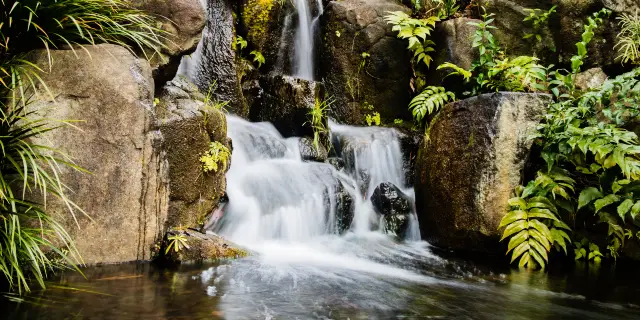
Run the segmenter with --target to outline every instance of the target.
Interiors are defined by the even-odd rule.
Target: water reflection
[[[585,265],[572,268],[553,269],[546,273],[498,268],[486,264],[435,258],[421,266],[423,279],[406,279],[355,270],[327,270],[327,266],[300,265],[272,266],[256,256],[231,263],[216,265],[184,265],[174,269],[165,269],[148,264],[93,267],[85,270],[87,278],[71,273],[61,275],[46,292],[34,293],[22,303],[0,302],[4,318],[13,319],[397,319],[640,319],[640,294],[636,266],[603,266],[598,270]]]

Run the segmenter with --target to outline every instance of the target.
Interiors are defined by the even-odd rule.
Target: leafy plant
[[[421,122],[427,114],[431,115],[432,113],[436,112],[450,101],[455,101],[455,94],[446,90],[445,88],[441,87],[429,86],[422,91],[419,95],[413,98],[409,105],[409,108],[412,112],[413,116],[416,121]]]
[[[544,28],[548,25],[548,20],[551,15],[556,12],[557,5],[556,7],[555,5],[548,10],[549,11],[544,11],[540,9],[525,9],[525,12],[528,12],[529,15],[522,20],[531,24],[532,29],[532,33],[526,33],[523,38],[525,39],[534,38],[538,43],[542,42],[543,32]]]
[[[186,236],[181,234],[176,234],[178,235],[173,235],[166,237],[169,242],[164,254],[168,254],[171,250],[173,247],[173,250],[177,253],[184,249],[190,249],[189,245],[188,245]]]
[[[441,19],[446,19],[452,16],[457,12],[459,11],[460,7],[457,3],[457,1],[455,0],[432,0],[433,3],[435,3],[438,10],[437,16]]]
[[[519,266],[533,268],[537,266],[544,268],[548,261],[548,254],[552,248],[562,249],[567,254],[567,242],[572,243],[567,233],[572,231],[561,219],[555,201],[562,199],[570,199],[570,194],[573,190],[575,181],[567,176],[565,172],[557,169],[547,174],[539,172],[537,178],[526,186],[516,188],[516,197],[509,199],[510,212],[501,220],[499,228],[504,228],[502,240],[509,239],[507,254],[511,252],[512,262],[519,258]]]
[[[205,173],[210,172],[218,172],[218,171],[222,165],[223,170],[226,168],[231,154],[228,148],[219,142],[215,141],[210,143],[209,150],[203,153],[200,158],[200,161],[203,165],[203,170]]]
[[[313,108],[309,110],[308,115],[309,119],[309,123],[311,124],[314,134],[313,144],[316,150],[320,150],[320,145],[322,137],[326,137],[326,143],[328,148],[332,147],[331,146],[331,142],[329,138],[329,130],[327,126],[327,119],[326,112],[332,103],[332,99],[326,99],[321,101],[320,99],[316,98]]]
[[[424,63],[428,68],[433,60],[429,53],[434,51],[435,44],[432,40],[428,39],[435,26],[436,22],[441,20],[437,17],[433,16],[425,19],[419,19],[413,18],[400,10],[395,12],[389,12],[385,17],[386,22],[393,25],[392,30],[398,32],[397,37],[401,39],[405,39],[409,42],[408,49],[413,52],[413,56],[412,60],[413,64]]]
[[[378,112],[373,112],[372,114],[368,114],[365,116],[365,120],[368,126],[372,126],[373,125],[378,126],[381,124],[381,120],[380,115]]]
[[[66,156],[58,150],[31,142],[33,138],[62,126],[65,122],[54,125],[43,119],[37,120],[29,120],[33,112],[24,111],[24,106],[28,106],[30,102],[18,103],[8,106],[2,103],[0,108],[0,269],[11,289],[15,289],[19,292],[30,291],[29,278],[33,279],[44,289],[44,279],[50,270],[60,265],[56,261],[61,260],[77,270],[76,265],[83,263],[68,233],[55,219],[44,210],[49,195],[60,200],[75,218],[74,211],[85,213],[66,196],[67,188],[60,179],[60,171],[63,166],[75,170],[86,172],[68,160]],[[42,195],[43,205],[31,201],[28,196],[34,193]]]
[[[241,48],[239,49],[242,50],[246,48],[248,44],[246,40],[240,36],[236,36],[232,44],[233,49],[236,50],[237,48]]]
[[[637,10],[634,14],[623,13],[620,17],[618,17],[621,30],[618,36],[618,40],[615,47],[619,53],[618,59],[620,59],[622,63],[640,64],[640,16]]]
[[[253,55],[253,62],[258,63],[258,68],[259,68],[265,63],[265,59],[261,52],[257,51],[258,50],[254,50],[252,51],[251,51],[250,55]]]

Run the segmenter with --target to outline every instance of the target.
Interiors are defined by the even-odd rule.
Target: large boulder
[[[32,117],[78,120],[74,125],[81,130],[65,127],[38,136],[35,142],[61,150],[70,156],[77,165],[92,173],[86,174],[65,168],[61,169],[60,178],[72,191],[66,195],[86,212],[87,217],[76,211],[77,223],[62,204],[51,199],[47,204],[47,211],[54,215],[69,232],[86,263],[108,263],[150,259],[152,245],[162,238],[167,212],[168,186],[167,165],[161,150],[154,147],[161,145],[162,137],[155,127],[153,103],[154,89],[151,66],[146,60],[137,58],[122,46],[106,45],[87,46],[82,50],[40,50],[33,53],[31,60],[45,70],[52,70],[42,75],[42,79],[47,85],[49,91],[42,88],[36,94],[30,107],[39,111]]]
[[[550,95],[517,93],[495,93],[482,95],[446,105],[433,121],[419,151],[416,167],[416,206],[422,237],[435,246],[460,250],[486,252],[498,252],[499,234],[498,225],[507,210],[507,202],[516,186],[520,184],[523,171],[532,143],[529,138],[545,113],[545,106],[552,101]]]
[[[410,197],[405,194],[396,186],[389,182],[384,182],[377,186],[370,198],[372,204],[375,212],[382,216],[384,221],[384,228],[386,232],[393,234],[399,237],[403,237],[407,230],[409,225],[410,217],[412,213],[412,201]]]
[[[391,123],[396,119],[411,119],[411,115],[406,107],[410,100],[409,84],[412,73],[406,41],[397,38],[396,34],[384,20],[389,11],[399,11],[410,12],[408,8],[392,0],[369,1],[361,0],[330,1],[322,18],[323,29],[320,59],[320,77],[324,79],[328,94],[335,99],[332,109],[332,114],[338,121],[353,124],[363,124],[368,113],[379,112],[383,123]]]
[[[203,164],[200,159],[209,148],[212,142],[218,142],[230,151],[230,140],[227,136],[226,116],[221,111],[214,108],[202,101],[204,97],[198,90],[196,86],[183,77],[178,77],[166,84],[160,95],[156,108],[160,130],[164,137],[164,147],[169,165],[170,190],[169,199],[169,211],[167,219],[167,227],[200,227],[206,222],[221,198],[224,194],[226,187],[226,181],[225,174],[229,167],[230,155],[225,164],[222,160],[216,172],[203,172]]]
[[[183,55],[192,53],[196,48],[201,38],[201,34],[206,22],[206,13],[201,0],[130,0],[133,6],[156,16],[161,24],[161,29],[167,32],[163,36],[163,42],[166,47],[161,48],[161,54],[156,54],[151,56],[151,63],[153,70],[153,74],[157,87],[161,88],[164,83],[172,79],[178,70],[181,58]]]
[[[268,75],[260,78],[260,86],[265,89],[259,100],[251,106],[251,112],[249,118],[254,122],[267,121],[272,123],[284,137],[299,136],[313,136],[313,129],[310,124],[310,118],[309,113],[314,107],[317,101],[321,101],[324,97],[324,88],[322,83],[296,78],[284,75]]]

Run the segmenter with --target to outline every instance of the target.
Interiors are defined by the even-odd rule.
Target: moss
[[[243,20],[248,30],[247,38],[255,45],[262,47],[257,44],[261,44],[264,40],[272,10],[277,0],[249,0],[246,5],[242,13]]]

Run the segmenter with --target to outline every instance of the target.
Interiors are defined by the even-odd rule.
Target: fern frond
[[[419,95],[412,99],[409,105],[409,108],[412,112],[413,116],[416,121],[421,122],[427,114],[432,114],[437,111],[449,102],[455,101],[455,94],[448,91],[443,87],[429,86],[424,89]]]
[[[453,69],[445,78],[453,75],[457,75],[462,76],[464,80],[468,82],[473,74],[471,72],[450,62],[446,62],[437,67],[437,70],[446,69]]]

